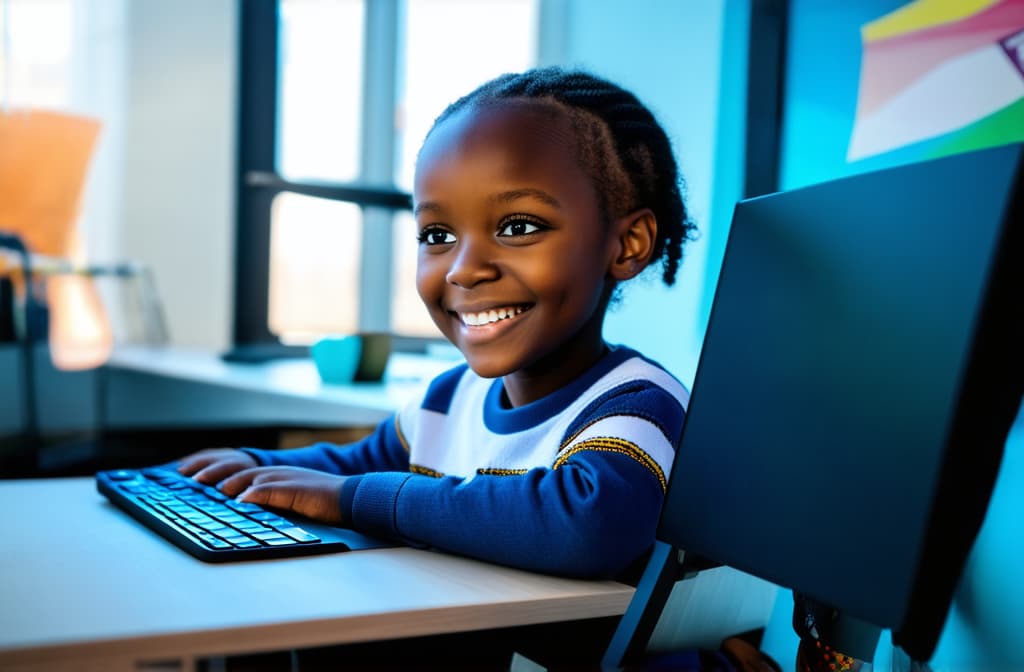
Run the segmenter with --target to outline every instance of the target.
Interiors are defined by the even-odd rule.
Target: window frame
[[[278,84],[280,60],[280,0],[248,0],[240,4],[238,123],[236,179],[234,301],[232,339],[235,346],[280,342],[268,327],[269,301],[271,211],[274,198],[285,192],[357,204],[364,212],[363,258],[384,253],[390,255],[392,213],[412,210],[412,195],[393,186],[394,139],[391,125],[373,122],[393,116],[396,75],[398,17],[397,0],[375,0],[366,3],[365,44],[365,64],[363,76],[363,116],[366,124],[360,156],[359,181],[337,182],[286,179],[277,172],[275,163],[278,138]],[[359,328],[364,331],[385,330],[389,317],[391,264],[364,264],[361,269]],[[433,339],[403,338],[395,347],[422,345]]]

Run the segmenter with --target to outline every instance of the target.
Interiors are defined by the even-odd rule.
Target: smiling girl
[[[467,361],[435,379],[423,395],[361,441],[343,447],[324,443],[292,450],[212,449],[183,458],[178,470],[242,500],[280,508],[375,535],[538,571],[582,577],[618,577],[650,549],[688,399],[687,389],[661,367],[627,347],[608,345],[602,338],[603,317],[620,284],[654,265],[671,286],[692,228],[680,194],[680,177],[668,138],[648,109],[626,90],[590,74],[552,68],[499,77],[452,104],[436,121],[418,155],[414,194],[420,248],[416,286],[435,323]]]

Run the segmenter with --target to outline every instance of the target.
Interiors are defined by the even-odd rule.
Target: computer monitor
[[[893,640],[915,659],[928,660],[934,649],[966,558],[983,519],[1010,428],[1024,389],[1024,145],[1015,144],[902,166],[739,202],[736,208],[680,446],[674,464],[658,534],[662,541],[787,587],[859,620],[892,630]]]

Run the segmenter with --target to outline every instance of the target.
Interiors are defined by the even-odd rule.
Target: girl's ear
[[[654,213],[647,207],[630,213],[616,220],[613,225],[617,241],[617,253],[610,266],[609,272],[618,281],[628,280],[639,274],[650,263],[657,234],[657,223]]]

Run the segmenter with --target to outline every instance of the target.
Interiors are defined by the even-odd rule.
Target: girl
[[[582,577],[618,577],[651,547],[689,392],[664,369],[626,347],[608,345],[602,338],[603,319],[619,285],[655,264],[666,284],[673,284],[691,226],[681,197],[680,178],[668,138],[649,110],[627,91],[589,74],[550,68],[500,76],[452,104],[435,122],[418,155],[414,191],[415,213],[419,230],[418,291],[438,327],[467,361],[435,379],[422,397],[357,443],[341,446],[322,443],[293,450],[211,449],[182,459],[178,470],[241,500],[284,509],[363,532],[533,570]]]

